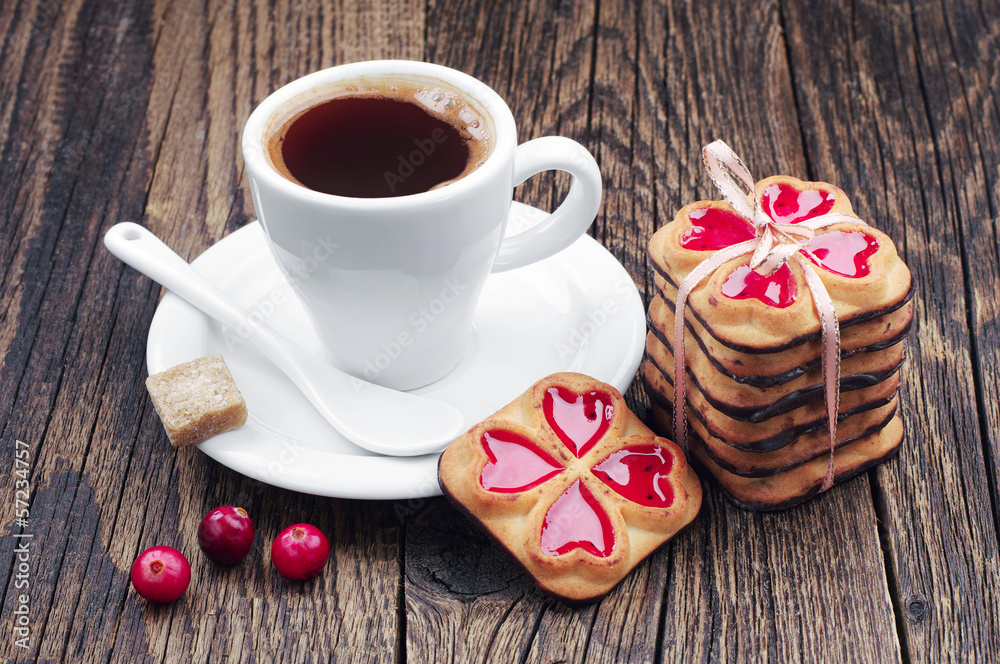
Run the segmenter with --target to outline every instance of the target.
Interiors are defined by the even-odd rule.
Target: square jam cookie
[[[514,556],[543,591],[570,602],[592,602],[608,592],[644,558],[694,520],[702,502],[701,484],[678,447],[672,441],[655,435],[627,407],[621,394],[612,386],[578,373],[558,373],[540,380],[510,404],[471,429],[447,448],[439,461],[439,482],[445,494]]]

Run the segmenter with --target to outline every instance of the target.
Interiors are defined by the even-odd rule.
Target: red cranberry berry
[[[310,579],[319,574],[329,557],[331,548],[329,542],[320,530],[310,524],[295,524],[282,531],[272,543],[271,552],[272,561],[277,570],[287,579],[301,581]]]
[[[173,602],[184,594],[189,584],[191,576],[191,568],[185,556],[170,546],[155,546],[142,552],[132,565],[130,574],[132,585],[141,596],[152,602],[165,603]]]
[[[241,561],[249,552],[253,545],[255,530],[251,519],[242,507],[222,506],[210,511],[203,519],[198,528],[198,543],[205,554],[210,560],[223,565],[232,565]]]

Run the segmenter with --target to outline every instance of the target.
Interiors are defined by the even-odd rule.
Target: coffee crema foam
[[[426,85],[407,82],[366,81],[335,84],[289,103],[274,116],[265,134],[265,147],[268,161],[286,179],[316,191],[341,196],[364,198],[394,197],[419,193],[443,187],[472,173],[489,158],[494,145],[491,119],[461,93],[437,81],[428,81]]]

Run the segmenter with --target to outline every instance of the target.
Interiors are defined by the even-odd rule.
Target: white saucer
[[[587,235],[565,250],[537,264],[490,276],[484,289],[463,363],[447,378],[416,391],[451,403],[462,411],[469,426],[489,416],[545,375],[559,371],[578,371],[614,385],[623,393],[634,378],[643,352],[646,327],[642,301],[629,274],[609,252]],[[440,494],[436,472],[438,454],[406,458],[378,456],[356,447],[333,430],[285,376],[226,329],[169,292],[159,304],[149,330],[146,361],[151,374],[200,356],[222,353],[251,412],[246,426],[200,444],[200,449],[218,462],[247,476],[278,487],[325,496],[368,499],[408,499]],[[224,238],[192,262],[198,271],[291,340],[319,354],[319,343],[300,305],[274,263],[259,224],[254,222]],[[546,214],[536,209],[514,202],[508,232],[517,232]]]

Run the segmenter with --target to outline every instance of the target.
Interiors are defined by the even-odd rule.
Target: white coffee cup
[[[485,84],[461,72],[434,64],[406,61],[368,61],[338,66],[305,76],[275,91],[256,108],[244,127],[242,145],[254,206],[275,258],[311,316],[331,360],[336,366],[362,379],[404,391],[427,385],[449,374],[461,361],[478,299],[489,274],[530,264],[564,249],[581,236],[597,215],[602,193],[601,175],[594,159],[582,145],[563,137],[544,137],[518,145],[514,116],[501,98]],[[474,172],[440,187],[404,197],[356,198],[322,193],[302,186],[280,174],[268,156],[268,140],[282,119],[319,102],[327,91],[358,82],[440,83],[459,92],[474,105],[492,133],[492,152]],[[563,170],[573,175],[570,190],[562,204],[533,228],[503,239],[514,186],[545,170]]]

